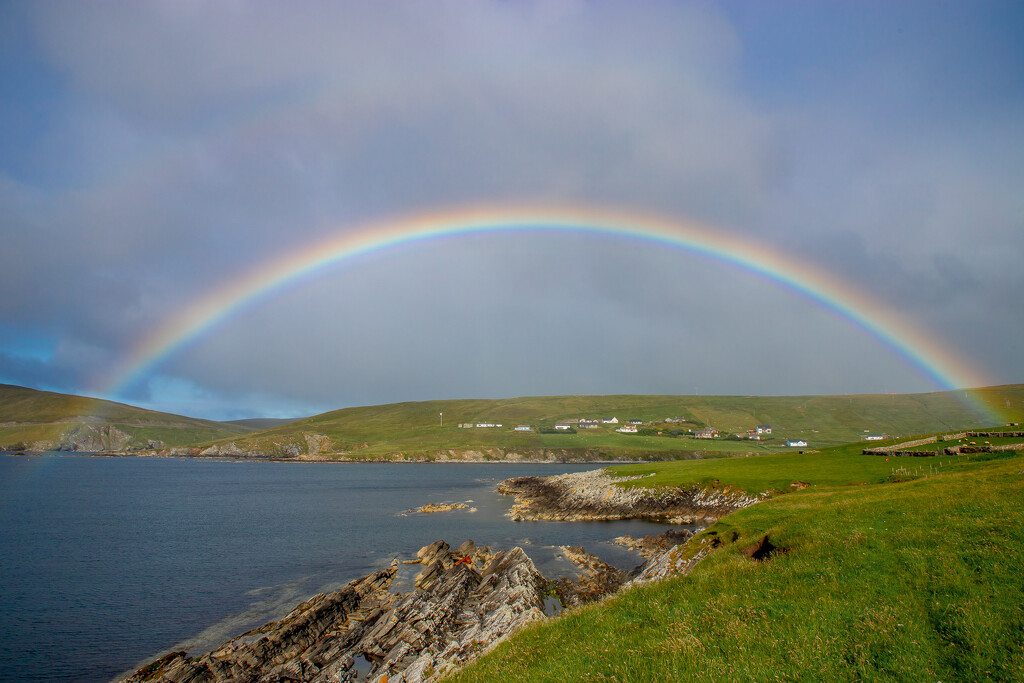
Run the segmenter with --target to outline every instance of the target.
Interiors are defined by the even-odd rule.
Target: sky
[[[887,341],[790,287],[707,256],[614,236],[526,231],[419,241],[341,261],[237,310],[121,383],[108,378],[153,332],[197,300],[292,253],[380,222],[474,206],[609,207],[691,224],[818,269],[890,312],[988,384],[1024,383],[1024,6],[1015,2],[756,2],[469,1],[271,2],[177,0],[173,2],[1,2],[0,18],[0,382],[112,399],[159,410],[214,419],[300,416],[350,406],[413,400],[577,394],[830,394],[932,391],[947,388]]]

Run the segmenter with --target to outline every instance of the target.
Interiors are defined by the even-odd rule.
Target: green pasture
[[[526,397],[509,399],[424,401],[341,409],[255,432],[254,427],[269,423],[231,424],[155,412],[113,402],[0,385],[0,439],[5,445],[54,439],[60,429],[72,429],[76,423],[117,426],[141,443],[154,438],[169,446],[231,444],[243,449],[282,455],[285,451],[309,453],[309,443],[330,439],[326,454],[337,453],[349,458],[435,457],[438,452],[478,450],[487,458],[515,452],[532,456],[545,449],[570,458],[583,457],[600,460],[662,460],[787,452],[785,440],[801,438],[814,450],[859,440],[867,433],[884,433],[899,437],[926,432],[947,432],[986,423],[990,416],[978,412],[978,404],[999,405],[1011,421],[1024,420],[1024,384],[975,390],[902,395],[808,396],[771,397],[743,396],[641,396],[633,395]],[[542,434],[538,430],[561,421],[614,417],[623,423],[630,419],[644,420],[640,434],[620,434],[612,424],[572,434]],[[762,424],[772,425],[771,439],[759,442],[735,437]],[[711,425],[722,434],[721,438],[699,440],[677,434]],[[458,423],[500,422],[501,428],[459,429]],[[531,424],[535,432],[514,432],[517,424]],[[5,436],[8,428],[22,430],[18,439]],[[685,418],[683,423],[665,423],[665,418]],[[976,395],[967,401],[965,392]]]
[[[752,494],[767,492],[788,492],[799,486],[855,486],[888,482],[895,478],[903,479],[930,476],[934,473],[964,466],[979,459],[980,454],[948,456],[944,455],[925,459],[861,454],[866,444],[860,442],[813,451],[777,453],[753,457],[707,460],[691,460],[610,466],[609,471],[618,476],[644,475],[643,479],[626,482],[620,486],[653,488],[664,487],[731,487]],[[934,453],[935,443],[917,447]]]
[[[45,441],[56,440],[70,427],[66,424],[34,424],[30,425],[20,425],[5,427],[0,427],[0,446],[8,448],[22,448],[29,444]]]
[[[110,425],[133,436],[135,440],[144,444],[148,439],[157,439],[169,446],[183,446],[198,442],[236,436],[253,431],[248,427],[146,410],[124,404],[87,397],[68,395],[0,384],[0,446],[10,447],[41,442],[58,442],[66,432],[85,425],[99,428]]]
[[[989,459],[961,459],[936,475],[895,483],[885,481],[884,458],[848,455],[822,453],[798,466],[798,455],[677,464],[686,469],[657,475],[681,480],[710,477],[755,489],[792,478],[817,482],[817,486],[776,497],[729,515],[690,542],[691,553],[713,534],[724,541],[688,575],[632,589],[597,604],[570,610],[518,633],[475,664],[447,680],[456,682],[669,681],[1024,681],[1024,456],[988,454]],[[766,535],[784,551],[763,562],[750,561],[740,550]],[[861,479],[870,482],[860,486],[843,485]],[[615,471],[641,470],[630,465]]]
[[[306,435],[324,435],[332,441],[334,451],[350,457],[398,454],[426,454],[432,451],[486,449],[514,450],[569,449],[614,459],[683,457],[695,453],[770,453],[785,450],[786,439],[804,438],[812,449],[861,440],[865,433],[885,433],[897,436],[960,429],[982,423],[988,418],[976,412],[976,402],[964,401],[959,392],[937,392],[925,394],[891,395],[766,397],[744,396],[638,396],[634,395],[531,397],[508,399],[426,401],[341,409],[300,420],[278,427],[228,439],[243,448],[272,452],[290,444],[305,449]],[[535,429],[581,418],[598,419],[615,416],[622,423],[629,419],[645,420],[641,435],[615,433],[617,425],[603,425],[597,430],[580,430],[575,434],[540,434]],[[1024,386],[977,390],[977,393],[996,392],[1011,412],[1024,414]],[[670,436],[671,431],[702,428],[709,425],[721,431],[723,438],[700,440]],[[731,436],[752,429],[762,423],[774,427],[769,441],[738,440]],[[460,429],[458,423],[500,423],[503,427]],[[532,425],[534,432],[514,432],[517,424]],[[664,423],[668,417],[687,419],[685,423]]]

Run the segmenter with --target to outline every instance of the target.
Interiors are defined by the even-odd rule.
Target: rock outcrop
[[[266,452],[239,447],[234,441],[222,444],[215,444],[204,449],[199,449],[192,447],[182,447],[170,449],[164,454],[179,457],[222,457],[254,459],[289,459],[294,458],[298,451],[297,446],[291,449],[288,456],[275,457]]]
[[[572,607],[599,599],[615,592],[621,587],[628,577],[628,573],[604,562],[597,557],[586,552],[584,548],[572,546],[562,546],[561,549],[566,558],[575,564],[579,570],[579,576],[575,578],[562,577],[551,583],[562,607]]]
[[[304,433],[304,438],[307,446],[306,453],[311,454],[330,453],[335,451],[335,447],[332,441],[326,435],[320,434],[314,434]]]
[[[98,426],[83,424],[72,429],[62,435],[55,450],[67,452],[92,452],[125,450],[132,443],[133,437],[111,425]]]
[[[693,555],[686,553],[683,545],[674,546],[655,555],[634,573],[635,575],[623,584],[622,588],[654,582],[676,575],[683,575],[688,573],[703,559],[712,552],[713,548],[712,544],[702,544]]]
[[[613,542],[638,553],[642,556],[649,559],[686,542],[693,536],[694,532],[688,529],[675,530],[671,529],[661,534],[644,536],[639,538],[626,535],[615,538]]]
[[[733,511],[759,502],[761,498],[736,491],[707,488],[674,489],[658,490],[638,487],[628,488],[615,485],[641,477],[612,477],[604,469],[549,477],[522,477],[505,480],[498,485],[499,493],[515,495],[515,502],[508,514],[514,520],[542,520],[573,521],[639,519],[674,524],[692,524],[707,525]]]
[[[471,511],[476,511],[476,508],[472,508],[466,503],[428,503],[417,508],[408,510],[407,513],[422,513],[426,514],[433,513],[444,512],[461,509],[465,509]]]
[[[554,593],[563,607],[599,599],[625,587],[687,572],[723,542],[710,530],[693,553],[685,547],[690,531],[670,531],[641,539],[623,538],[618,541],[645,554],[649,560],[629,573],[613,567],[579,547],[562,547],[562,551],[579,569],[579,576],[548,581],[520,547],[497,553],[468,541],[454,551],[442,540],[422,548],[411,562],[422,565],[413,590],[402,594],[390,591],[400,562],[351,583],[337,591],[312,597],[283,618],[233,639],[213,651],[192,658],[180,651],[164,656],[122,680],[128,683],[280,683],[287,680],[326,683],[376,682],[386,676],[389,683],[421,683],[439,678],[493,648],[497,643],[526,624],[545,618],[545,597]],[[533,477],[505,480],[498,490],[517,495],[513,519],[600,519],[643,518],[661,521],[696,520],[706,522],[759,500],[736,492],[627,489],[614,485],[622,481],[599,471],[545,478]]]
[[[353,582],[333,593],[316,595],[283,618],[231,640],[215,650],[194,658],[178,651],[157,660],[123,680],[129,682],[195,683],[304,681],[328,683],[375,680],[386,674],[391,683],[428,681],[491,649],[497,642],[526,623],[544,618],[543,597],[547,583],[521,548],[495,553],[468,542],[453,552],[443,540],[422,549],[417,559],[424,567],[416,580],[416,589],[403,595],[388,592],[399,563]]]

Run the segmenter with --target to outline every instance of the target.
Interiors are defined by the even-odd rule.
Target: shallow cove
[[[597,465],[493,464],[358,464],[235,462],[189,459],[40,456],[0,458],[0,634],[0,681],[107,681],[169,649],[203,650],[284,613],[304,599],[385,566],[394,557],[411,559],[419,548],[440,538],[457,545],[467,538],[499,549],[522,545],[548,577],[574,571],[551,546],[577,544],[622,568],[639,564],[640,558],[607,542],[617,535],[659,533],[667,527],[643,522],[513,522],[504,516],[513,501],[493,491],[504,478],[596,469]],[[478,510],[401,515],[426,503],[468,502]]]

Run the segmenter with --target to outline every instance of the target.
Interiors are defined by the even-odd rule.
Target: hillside
[[[99,399],[42,391],[11,385],[0,384],[0,450],[123,450],[146,447],[180,446],[197,442],[241,435],[253,430],[247,427],[146,410],[128,405]]]
[[[302,418],[249,418],[225,421],[222,424],[240,426],[252,431],[261,430],[265,430],[284,425],[294,422]]]
[[[1024,680],[1024,512],[1024,456],[1008,452],[932,459],[861,456],[856,447],[840,447],[807,457],[809,467],[779,462],[785,477],[816,483],[730,514],[684,545],[683,555],[706,554],[691,573],[628,590],[608,600],[572,610],[521,631],[484,658],[448,680],[561,681],[575,680],[684,681],[810,680],[821,681],[1015,681]],[[653,471],[685,483],[713,477],[724,485],[769,487],[778,474],[770,465],[778,456],[751,459],[703,461],[698,472],[690,463],[659,463],[615,469],[621,472]],[[756,562],[742,551],[766,536],[782,551]],[[747,482],[733,478],[737,462],[745,463]]]
[[[745,453],[764,454],[787,450],[786,439],[803,439],[810,450],[862,439],[866,433],[898,436],[973,426],[985,423],[976,401],[964,401],[964,391],[919,394],[773,397],[737,396],[574,396],[428,401],[348,408],[298,420],[245,420],[223,423],[151,411],[119,403],[0,384],[0,449],[154,452],[191,446],[190,454],[355,460],[368,459],[480,459],[529,458],[611,460],[665,459]],[[1012,421],[1024,418],[1024,384],[973,390],[974,398],[999,407]],[[759,425],[772,425],[772,435],[757,441],[738,437]],[[576,429],[579,418],[598,419],[616,417],[618,424],[600,424],[594,429]],[[717,438],[695,439],[691,433],[707,426],[719,430]],[[631,419],[642,421],[636,434],[625,434],[615,431]],[[567,421],[573,429],[555,432],[555,424]],[[516,425],[528,425],[532,431],[515,431]],[[476,427],[483,422],[501,426]]]
[[[962,396],[964,392],[938,392],[921,394],[775,397],[735,396],[575,396],[411,402],[337,410],[237,438],[230,438],[203,445],[232,455],[255,451],[274,456],[365,459],[400,457],[429,459],[473,451],[483,458],[499,458],[514,454],[580,455],[593,459],[673,458],[688,453],[767,453],[785,449],[786,439],[805,439],[809,449],[861,440],[866,433],[895,436],[955,429],[984,423],[986,418]],[[973,390],[976,396],[998,404],[1010,416],[1024,416],[1024,384]],[[562,421],[615,416],[620,423],[560,433],[540,433]],[[771,438],[758,442],[733,437],[759,425],[772,425]],[[707,426],[717,429],[722,436],[712,439],[695,439],[686,432]],[[638,434],[624,434],[614,431],[629,419],[642,420]],[[502,425],[493,427],[460,428],[460,423]],[[516,425],[529,425],[533,431],[515,432]],[[685,418],[685,422],[664,422],[666,418]]]

